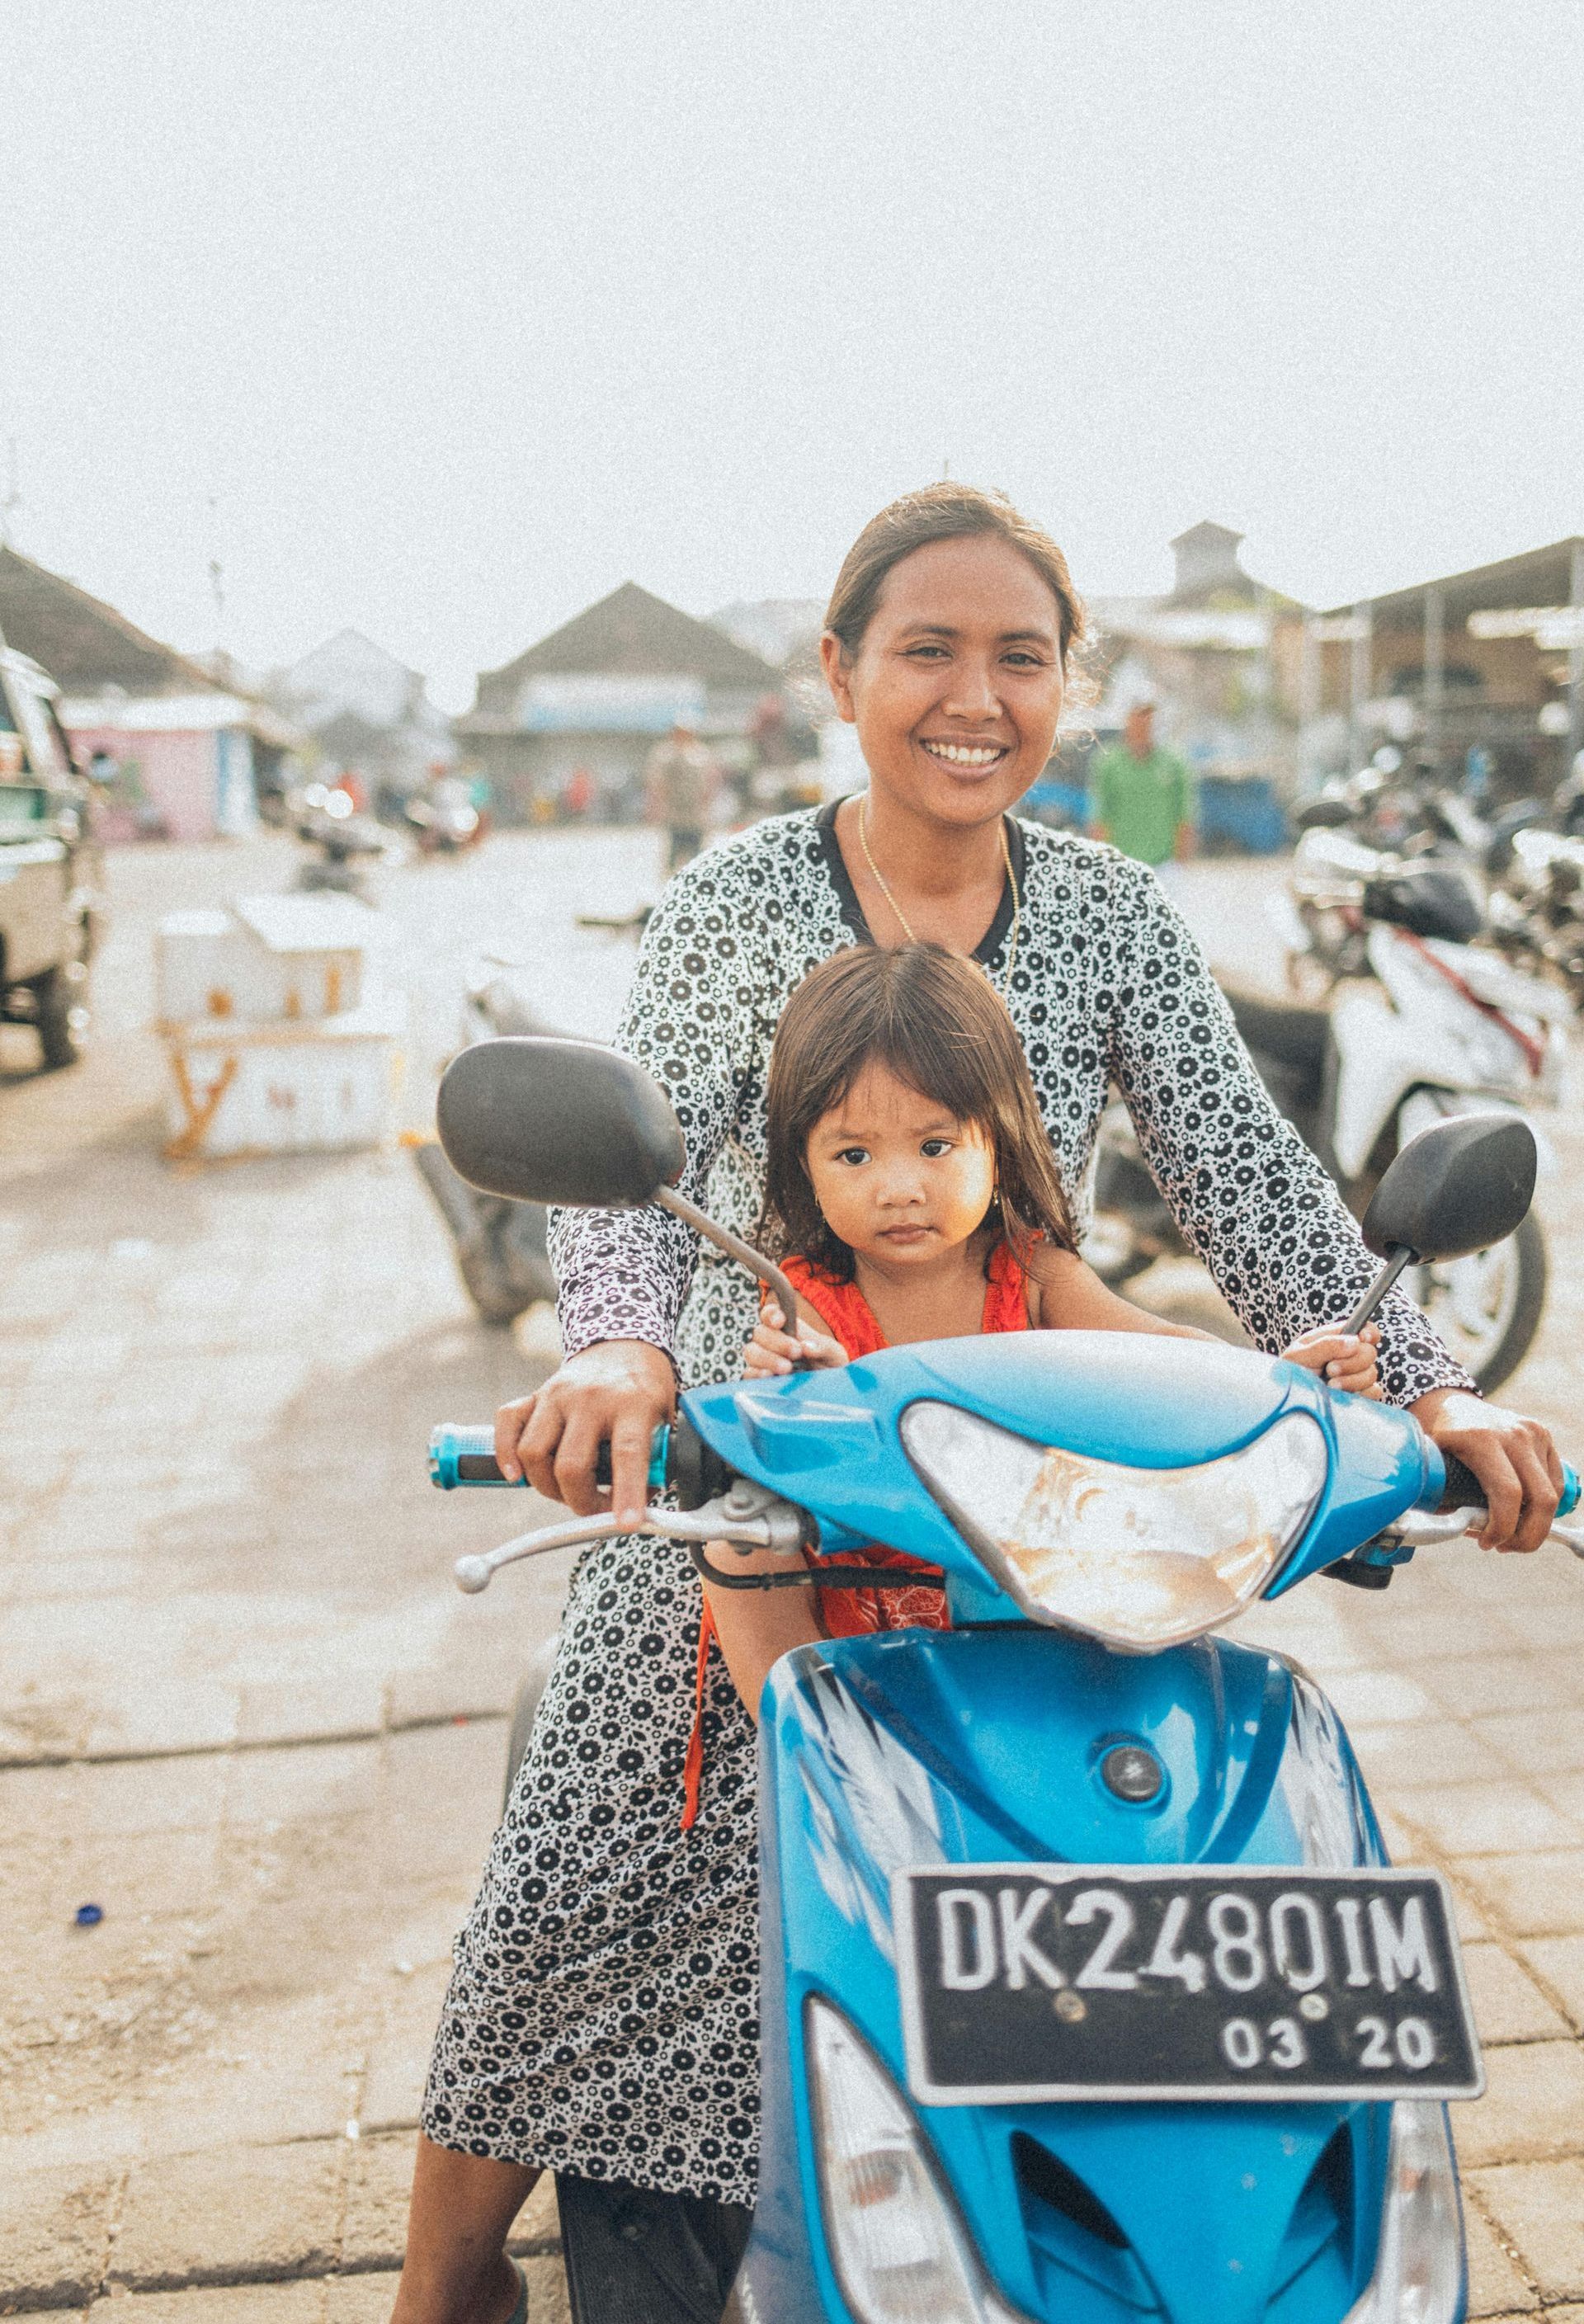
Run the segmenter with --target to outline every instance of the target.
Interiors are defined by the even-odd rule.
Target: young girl
[[[1082,1259],[1021,1044],[1003,1005],[980,967],[935,944],[913,944],[890,951],[866,945],[843,951],[810,973],[787,1003],[775,1036],[769,1074],[766,1201],[760,1233],[800,1296],[794,1340],[778,1306],[769,1301],[746,1352],[750,1378],[786,1374],[796,1364],[834,1367],[891,1345],[984,1333],[1048,1329],[1120,1331],[1202,1339],[1209,1335],[1158,1318],[1113,1294]],[[745,1592],[708,1588],[701,1661],[714,1636],[743,1701],[754,1717],[767,1672],[781,1653],[819,1637],[946,1622],[941,1591],[899,1580],[899,1586]],[[1373,1323],[1357,1336],[1322,1328],[1306,1333],[1285,1353],[1341,1389],[1377,1397]],[[896,1552],[872,1548],[850,1563],[896,1566],[900,1577],[919,1563]],[[714,1560],[745,1572],[785,1561],[736,1556],[717,1546]]]

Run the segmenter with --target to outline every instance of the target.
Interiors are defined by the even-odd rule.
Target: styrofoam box
[[[275,1026],[200,1023],[166,1028],[171,1078],[169,1107],[171,1158],[199,1158],[353,1149],[384,1144],[393,1136],[404,1058],[401,1040],[405,1010],[399,997],[332,1018]]]
[[[328,1018],[358,1010],[368,991],[367,955],[380,927],[371,908],[352,896],[310,893],[241,899],[228,910],[188,911],[169,916],[160,923],[157,942],[157,1012],[161,1025],[175,1026],[204,1020],[270,1023]]]

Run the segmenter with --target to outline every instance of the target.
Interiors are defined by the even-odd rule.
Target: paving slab
[[[1481,2041],[1487,2046],[1542,2040],[1568,2039],[1574,2030],[1518,1960],[1494,1942],[1465,1945],[1463,1958]]]
[[[1453,2107],[1451,2115],[1459,2157],[1466,2167],[1501,2161],[1547,2161],[1584,2154],[1584,2048],[1573,2042],[1550,2041],[1494,2048],[1486,2054],[1487,2088],[1481,2100]]]
[[[1569,2161],[1548,2163],[1522,2162],[1472,2173],[1478,2199],[1488,2211],[1502,2234],[1521,2256],[1524,2264],[1544,2301],[1584,2300],[1584,2163]]]
[[[1469,2315],[1473,2319],[1505,2314],[1531,2314],[1540,2307],[1540,2298],[1499,2234],[1470,2200],[1465,2202],[1465,2226],[1469,2275]]]
[[[1517,1954],[1556,1996],[1577,2034],[1584,2034],[1584,1935],[1567,1937],[1521,1941],[1515,1948]]]
[[[120,2230],[108,2273],[110,2282],[142,2292],[177,2289],[192,2283],[239,2283],[317,2274],[333,2265],[337,2255],[347,2141],[225,2148],[168,2157],[133,2168],[126,2189]]]
[[[322,2281],[198,2288],[97,2301],[87,2312],[93,2324],[340,2324],[334,2302],[339,2286]]]
[[[87,2301],[101,2286],[109,2253],[123,2175],[115,2170],[85,2171],[69,2166],[0,2174],[0,2315],[25,2309],[60,2308]]]

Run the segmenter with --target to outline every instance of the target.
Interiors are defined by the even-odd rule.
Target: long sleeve
[[[1110,999],[1111,1073],[1128,1106],[1145,1157],[1181,1231],[1257,1346],[1275,1353],[1313,1325],[1337,1322],[1349,1311],[1378,1268],[1331,1178],[1266,1092],[1195,940],[1151,874],[1119,857],[1112,867],[1119,981]],[[1391,1294],[1379,1311],[1381,1380],[1388,1400],[1406,1406],[1436,1387],[1472,1385],[1417,1308],[1401,1293]]]
[[[765,989],[760,934],[743,910],[742,876],[730,848],[709,851],[671,881],[646,930],[614,1046],[652,1074],[674,1106],[686,1139],[686,1163],[679,1189],[702,1204],[711,1172],[735,1120],[751,1059],[754,994]],[[660,1210],[557,1210],[550,1222],[549,1253],[558,1278],[558,1318],[566,1353],[610,1339],[642,1339],[675,1356],[677,1323],[697,1260],[697,1238],[685,1224]]]

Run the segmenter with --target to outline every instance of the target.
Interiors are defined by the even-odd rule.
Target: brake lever
[[[1450,1512],[1404,1512],[1380,1538],[1416,1548],[1441,1544],[1478,1529],[1487,1522],[1488,1511],[1482,1506],[1467,1506]],[[1584,1559],[1584,1526],[1554,1521],[1547,1537],[1558,1540],[1576,1556]]]
[[[760,1548],[790,1555],[805,1545],[805,1514],[796,1506],[739,1480],[726,1494],[689,1512],[650,1508],[636,1527],[612,1516],[577,1518],[518,1536],[491,1552],[460,1557],[453,1568],[458,1588],[469,1595],[483,1591],[501,1567],[535,1555],[634,1535],[700,1543],[720,1540],[744,1549]]]

